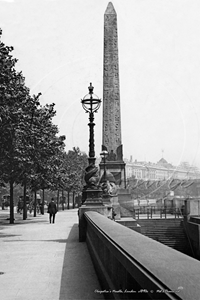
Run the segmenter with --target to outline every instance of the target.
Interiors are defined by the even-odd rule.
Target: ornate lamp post
[[[95,163],[95,159],[94,140],[94,125],[95,127],[94,118],[94,113],[97,112],[100,107],[101,103],[101,99],[97,98],[99,97],[92,93],[94,88],[92,85],[92,83],[91,82],[89,88],[88,86],[89,92],[81,101],[83,107],[87,114],[88,112],[89,114],[89,124],[88,124],[90,132],[89,137],[89,159],[88,157],[89,164],[93,164]]]
[[[97,167],[95,165],[95,161],[94,136],[94,125],[95,127],[94,118],[94,113],[97,112],[100,107],[101,101],[93,92],[94,86],[93,88],[92,83],[90,83],[89,90],[89,94],[86,95],[81,101],[83,107],[87,114],[88,112],[89,114],[89,125],[88,123],[89,129],[89,157],[88,159],[89,165],[85,170],[85,179],[86,185],[84,188],[82,196],[82,202],[86,205],[94,205],[100,204],[102,205],[101,195],[102,191],[99,187],[99,171]]]

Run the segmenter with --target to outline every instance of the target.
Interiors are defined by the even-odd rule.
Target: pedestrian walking
[[[47,211],[49,214],[49,220],[50,224],[52,219],[53,223],[55,223],[55,216],[57,212],[57,207],[54,201],[54,198],[52,198],[51,201],[48,206],[48,211]]]

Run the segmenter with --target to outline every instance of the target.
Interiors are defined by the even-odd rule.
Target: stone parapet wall
[[[100,281],[105,298],[114,299],[198,299],[200,292],[199,280],[200,272],[200,262],[194,259],[144,236],[113,221],[100,214],[93,211],[87,211],[84,215],[87,225],[86,240],[98,277]]]

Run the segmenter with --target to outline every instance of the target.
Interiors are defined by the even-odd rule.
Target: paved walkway
[[[78,238],[78,222],[77,209],[70,209],[72,210],[59,211],[56,216],[56,224],[48,224],[48,213],[34,217],[29,215],[26,221],[22,221],[22,215],[15,214],[15,224],[9,224],[8,218],[8,211],[0,211],[0,299],[5,300],[67,300],[71,299],[75,300],[84,299],[104,299],[104,297],[94,290],[101,290],[99,283],[88,252],[86,243],[79,243]]]

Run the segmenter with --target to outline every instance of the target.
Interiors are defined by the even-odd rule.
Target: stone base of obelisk
[[[132,201],[131,196],[131,194],[129,190],[124,188],[120,188],[118,191],[118,198],[119,204],[123,203],[124,202],[128,202]]]
[[[117,185],[121,188],[125,188],[126,184],[125,166],[125,163],[122,161],[107,161],[104,163],[105,162],[100,162],[99,166],[100,168],[100,177],[103,176],[104,171],[105,169],[113,174],[114,178],[115,178],[116,184]]]
[[[110,172],[114,177],[115,179],[115,183],[118,188],[124,188],[126,184],[125,167],[125,163],[122,161],[107,161],[104,163],[105,162],[100,162],[99,166],[100,168],[100,176],[102,177],[105,169]],[[121,218],[120,208],[119,199],[119,195],[116,196],[111,198],[111,200],[112,206],[116,215],[115,216],[115,220],[120,220]]]
[[[112,199],[114,199],[108,195],[103,195],[102,200],[105,207],[107,207],[107,217],[111,219],[115,219],[113,215],[113,203]]]
[[[120,207],[118,199],[118,195],[116,196],[111,198],[112,207],[115,214],[114,219],[116,220],[120,220],[121,218]]]
[[[131,208],[133,206],[130,192],[128,189],[120,188],[118,190],[118,203],[120,208],[121,206],[120,212],[121,210],[121,217],[125,216],[124,215],[124,204],[126,208],[126,205],[130,206],[131,204]]]

